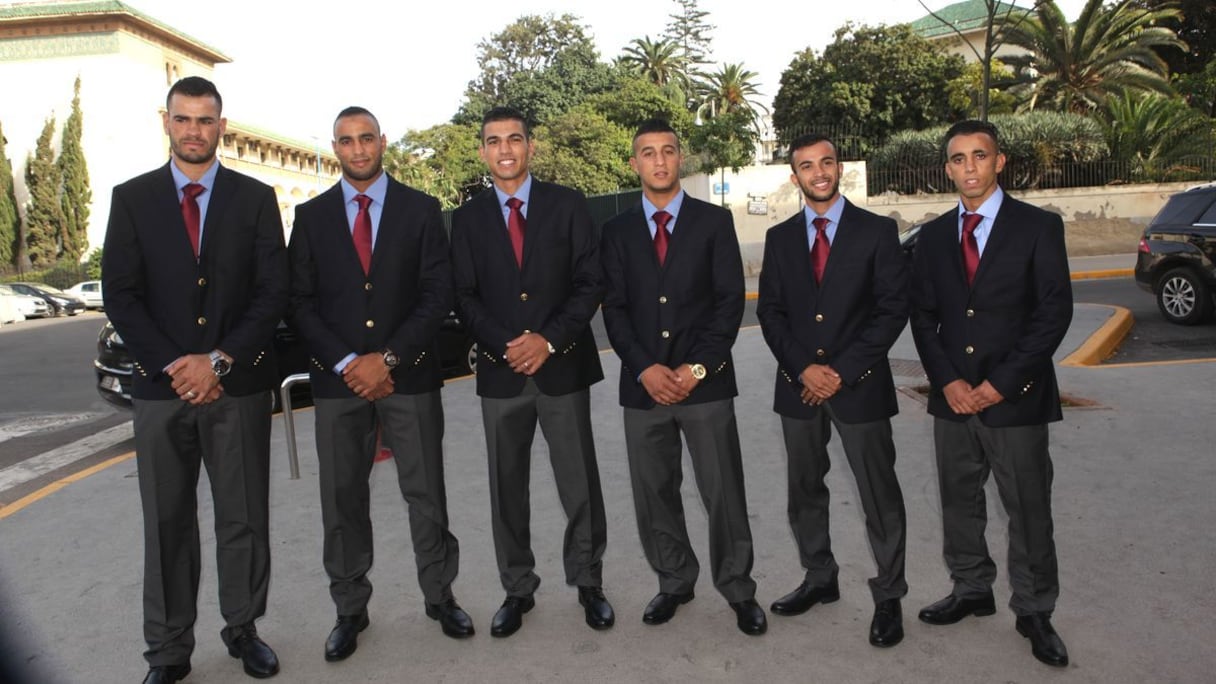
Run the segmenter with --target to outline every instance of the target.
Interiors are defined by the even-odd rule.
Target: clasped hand
[[[343,380],[355,395],[368,401],[375,401],[386,397],[393,393],[394,384],[389,367],[384,362],[383,355],[377,351],[358,356],[350,361],[342,371]]]
[[[972,386],[964,380],[959,379],[949,383],[942,389],[949,406],[956,414],[965,415],[973,415],[1003,401],[1003,396],[986,380],[977,386]]]

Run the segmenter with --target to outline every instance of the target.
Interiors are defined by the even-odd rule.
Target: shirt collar
[[[529,172],[525,179],[518,189],[514,194],[508,194],[501,190],[496,183],[493,187],[497,196],[499,207],[504,206],[509,198],[514,197],[520,199],[526,208],[529,202],[532,178]],[[526,214],[526,209],[521,210]]]
[[[373,202],[383,207],[388,184],[387,173],[382,171],[377,179],[373,181],[369,187],[364,191],[360,192],[343,177],[340,180],[340,185],[342,189],[344,204],[349,203],[359,194],[363,194],[371,198]]]
[[[680,189],[676,195],[663,209],[673,216],[669,224],[677,220],[685,195],[683,189]],[[647,220],[652,220],[653,214],[659,210],[643,193],[642,200],[642,204],[644,213]]]
[[[839,225],[845,203],[844,195],[839,195],[827,212],[821,216],[830,220],[830,225]],[[819,216],[813,209],[804,202],[803,205],[803,210],[807,226],[813,226],[813,219]]]
[[[203,186],[207,190],[213,188],[218,169],[220,165],[217,158],[213,159],[213,162],[200,178],[197,182],[191,179],[177,166],[175,158],[170,157],[170,167],[171,173],[174,179],[175,186],[180,192],[185,185],[192,183],[197,183]]]
[[[979,214],[985,220],[990,220],[994,219],[998,212],[1003,201],[1004,195],[1003,189],[998,185],[993,193],[980,206],[976,212],[969,212]],[[958,206],[960,221],[962,220],[962,214],[968,212],[960,200]]]

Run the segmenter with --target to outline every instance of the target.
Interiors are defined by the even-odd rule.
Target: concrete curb
[[[1113,312],[1110,318],[1092,334],[1073,352],[1058,363],[1062,366],[1075,367],[1090,367],[1098,365],[1112,354],[1132,328],[1134,319],[1129,309],[1118,306],[1110,306]]]

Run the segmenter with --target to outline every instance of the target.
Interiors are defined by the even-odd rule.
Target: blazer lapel
[[[819,286],[815,283],[810,255],[811,244],[808,236],[805,213],[800,206],[795,222],[790,226],[791,233],[788,239],[790,244],[785,257],[792,262],[791,274],[800,274],[799,282],[809,283],[813,291],[817,291]],[[829,253],[829,267],[831,258],[831,253]]]
[[[547,201],[547,190],[542,183],[533,178],[529,196],[526,207],[527,208],[521,269],[528,264],[535,245],[540,241],[538,234],[548,225],[546,212],[551,206]],[[502,234],[507,236],[509,245],[509,235],[504,224]],[[513,247],[511,249],[513,256]]]
[[[232,201],[235,185],[227,169],[221,164],[217,170],[215,179],[207,205],[207,212],[200,244],[200,259],[209,254],[209,250],[217,239],[217,233],[224,224],[224,215]],[[184,232],[184,218],[182,222]]]
[[[520,265],[516,262],[503,213],[503,207],[499,204],[495,188],[491,187],[485,190],[472,201],[479,202],[478,209],[482,216],[478,224],[483,227],[485,234],[477,237],[485,241],[486,249],[492,254],[496,254],[513,268],[520,271]],[[526,230],[525,232],[525,255],[528,242]],[[528,207],[530,216],[534,207]],[[530,196],[529,203],[533,200]]]
[[[193,251],[188,237],[175,183],[167,163],[162,169],[159,180],[152,189],[150,200],[150,204],[156,208],[156,216],[164,216],[168,217],[167,235],[162,236],[166,243],[171,246],[171,254],[178,255],[189,255],[191,263],[193,263]]]
[[[997,255],[1001,252],[1012,237],[1015,230],[1009,215],[1012,205],[1006,196],[994,220],[977,268],[973,284],[973,288],[991,267],[987,266],[998,259]],[[959,259],[961,265],[961,248]]]
[[[393,251],[391,246],[399,237],[399,231],[393,228],[401,224],[405,200],[401,188],[393,179],[389,177],[380,219],[372,254],[369,270],[374,270],[381,259],[380,254]],[[353,236],[351,242],[353,250]]]

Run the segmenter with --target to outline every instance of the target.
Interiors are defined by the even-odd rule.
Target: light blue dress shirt
[[[682,188],[663,210],[668,212],[672,217],[668,222],[666,226],[669,234],[674,234],[674,228],[677,221],[685,194]],[[653,218],[654,213],[659,210],[643,193],[642,202],[643,210],[647,221],[652,239],[653,239],[657,232],[657,224]]]
[[[836,200],[826,213],[821,216],[804,203],[803,207],[809,246],[814,247],[817,230],[812,221],[818,217],[827,218],[829,222],[825,232],[830,246],[833,243],[841,216],[843,212],[845,201],[843,196],[838,196]]]
[[[504,192],[495,185],[494,189],[498,199],[499,207],[503,212],[504,225],[509,225],[509,219],[510,209],[506,204],[507,200],[513,197],[518,198],[523,203],[520,209],[521,213],[526,220],[528,215],[531,183],[532,185],[532,178],[530,172],[514,195],[510,195]]]
[[[198,181],[192,180],[177,167],[175,159],[170,158],[170,168],[177,192],[179,206],[185,197],[183,188],[190,183],[197,183],[204,187],[204,191],[195,197],[199,210],[199,251],[201,255],[203,244],[203,234],[209,203],[219,166],[218,159],[214,159],[211,165]]]
[[[982,256],[995,219],[1004,197],[1003,191],[998,185],[995,191],[975,212],[983,217],[974,232],[980,256]],[[967,211],[960,200],[958,207],[958,237],[961,245],[963,233],[963,213]]]

